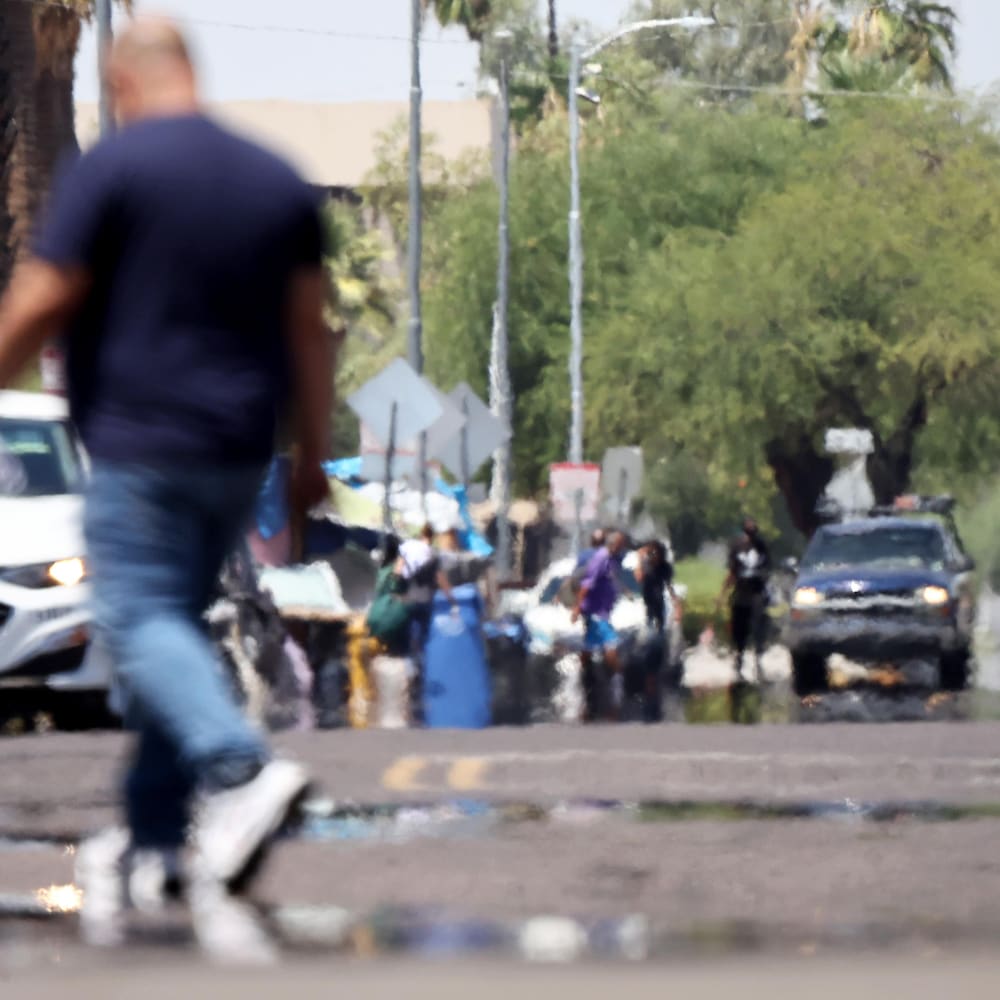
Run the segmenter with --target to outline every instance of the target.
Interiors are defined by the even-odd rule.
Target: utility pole
[[[581,226],[581,209],[579,143],[580,128],[578,91],[580,86],[582,49],[579,39],[575,36],[571,43],[570,74],[568,96],[571,196],[569,220],[569,268],[571,327],[570,365],[571,395],[571,423],[569,449],[569,461],[574,464],[583,463],[583,339],[582,316],[583,278],[583,250]]]
[[[410,313],[408,336],[408,361],[418,374],[423,375],[424,363],[422,328],[421,271],[422,267],[422,191],[421,168],[422,140],[422,93],[420,59],[420,46],[422,27],[422,0],[412,0],[411,13],[411,74],[410,107],[409,184],[409,230],[408,253]],[[426,506],[427,482],[427,434],[421,434],[419,439],[418,462],[421,495]]]
[[[111,0],[96,0],[95,9],[98,45],[99,99],[99,129],[102,138],[112,134],[115,126],[107,77],[107,64],[113,37]]]
[[[499,72],[501,125],[500,130],[499,210],[498,243],[497,297],[492,330],[490,368],[490,408],[494,415],[509,429],[512,425],[512,404],[508,357],[509,252],[510,75],[510,50],[513,34],[505,29],[496,33],[501,55]],[[509,437],[494,454],[491,496],[495,509],[497,534],[496,567],[499,578],[503,580],[510,574],[511,560],[508,515],[510,501],[511,441]]]
[[[571,339],[570,358],[571,422],[569,448],[569,462],[576,464],[583,463],[584,451],[583,321],[582,313],[584,276],[583,271],[584,255],[582,235],[579,150],[580,132],[578,92],[584,64],[615,42],[640,32],[673,28],[693,29],[718,25],[713,17],[686,16],[677,18],[645,20],[625,25],[608,37],[584,50],[578,36],[573,38],[571,44],[568,94],[571,197],[569,219],[569,272],[571,317],[570,326]]]

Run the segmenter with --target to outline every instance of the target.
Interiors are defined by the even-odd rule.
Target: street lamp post
[[[647,20],[626,25],[613,34],[588,48],[584,48],[578,39],[574,39],[571,49],[568,106],[569,111],[571,199],[569,219],[569,268],[571,323],[570,381],[571,395],[571,417],[569,459],[574,464],[582,464],[584,452],[583,429],[584,407],[583,370],[583,333],[582,310],[584,280],[579,152],[579,109],[578,100],[583,64],[620,39],[642,31],[677,27],[689,29],[716,25],[714,18],[691,16],[677,18]]]
[[[422,93],[420,51],[422,24],[422,0],[411,0],[411,58],[409,175],[408,283],[409,287],[410,313],[408,329],[408,361],[418,374],[423,375],[424,363],[421,286],[422,252],[422,185],[421,168],[422,146]],[[425,516],[428,484],[427,467],[427,434],[421,433],[418,444],[418,465],[419,487]]]
[[[512,406],[508,354],[509,252],[509,173],[511,121],[510,110],[510,55],[513,33],[502,29],[495,36],[500,51],[499,84],[500,110],[500,144],[497,296],[492,329],[490,366],[490,403],[493,414],[509,429],[512,422]],[[494,457],[491,497],[495,506],[497,535],[496,568],[501,579],[505,579],[511,568],[508,516],[510,500],[511,442],[509,437],[497,450]]]
[[[99,130],[102,138],[108,135],[114,130],[114,121],[107,77],[107,62],[112,40],[112,21],[111,0],[97,0],[95,7],[95,15],[98,39],[99,106]]]

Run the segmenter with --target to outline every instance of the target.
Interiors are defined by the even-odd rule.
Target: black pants
[[[742,657],[751,641],[757,657],[761,656],[764,650],[766,639],[766,604],[762,595],[749,602],[734,604],[731,609],[731,620],[732,640],[738,656]]]

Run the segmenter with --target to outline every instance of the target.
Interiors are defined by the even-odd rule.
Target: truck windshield
[[[73,494],[81,491],[83,484],[83,472],[78,452],[68,425],[62,422],[30,419],[0,418],[0,497],[37,497]]]
[[[944,568],[946,557],[944,541],[939,531],[929,527],[888,527],[853,533],[837,533],[826,531],[818,533],[803,560],[803,568],[842,566],[900,566],[923,567],[939,570]]]

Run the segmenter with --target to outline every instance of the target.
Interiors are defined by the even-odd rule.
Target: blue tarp
[[[435,491],[454,500],[458,503],[461,518],[465,528],[460,534],[460,541],[464,549],[477,556],[485,558],[491,556],[494,551],[485,538],[476,530],[472,519],[466,490],[463,486],[449,484],[439,477],[435,484]],[[358,485],[361,481],[362,460],[359,456],[324,462],[324,471],[330,476],[352,486]]]
[[[277,535],[287,526],[289,519],[288,500],[288,483],[290,463],[287,456],[278,456],[272,460],[259,494],[256,511],[256,523],[259,534],[265,540],[269,540]]]
[[[488,557],[492,555],[494,551],[485,538],[475,530],[471,515],[466,488],[458,484],[452,486],[439,477],[434,486],[438,492],[455,500],[458,504],[461,518],[466,530],[460,533],[461,543],[466,550],[477,556]]]
[[[327,475],[347,483],[361,479],[362,460],[359,456],[354,457],[328,461],[322,465]]]

